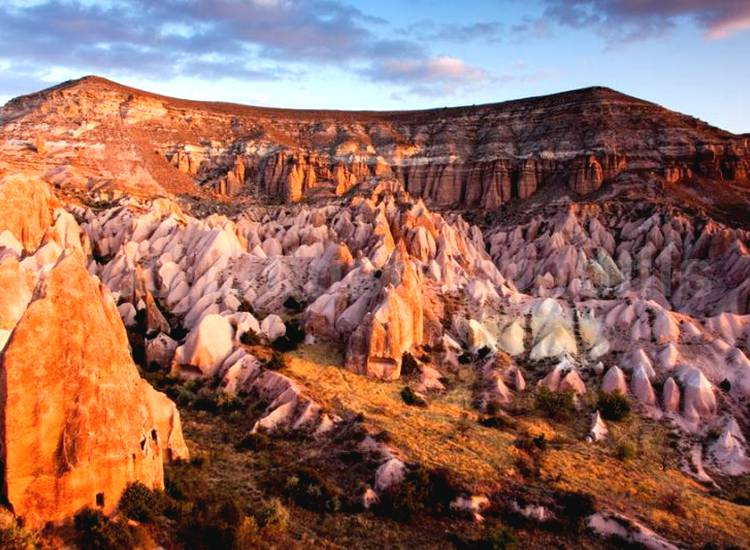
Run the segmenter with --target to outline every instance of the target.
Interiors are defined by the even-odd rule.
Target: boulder
[[[587,441],[598,442],[607,438],[609,431],[598,410],[592,416],[592,424],[587,437]]]
[[[625,395],[629,392],[623,371],[617,366],[612,366],[605,375],[602,381],[601,390],[608,393],[618,392]]]
[[[198,324],[189,334],[184,344],[176,349],[172,367],[173,373],[189,377],[200,376],[211,377],[216,373],[224,360],[231,352],[233,348],[233,330],[232,326],[227,318],[217,314],[209,314],[202,318]]]
[[[712,385],[710,382],[700,370],[694,367],[688,367],[680,373],[679,378],[684,390],[683,401],[683,416],[690,421],[695,422],[712,416],[716,414],[716,399]]]

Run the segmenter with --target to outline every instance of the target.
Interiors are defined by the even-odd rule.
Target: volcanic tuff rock
[[[670,183],[698,177],[727,182],[746,181],[750,172],[750,144],[747,137],[733,135],[686,116],[606,88],[590,88],[543,97],[480,106],[408,112],[299,111],[177,100],[132,89],[95,77],[88,77],[11,101],[0,113],[5,140],[0,151],[12,161],[42,165],[51,181],[112,193],[112,188],[139,195],[191,190],[191,180],[229,196],[259,190],[272,197],[294,202],[310,194],[340,195],[372,176],[394,176],[410,194],[441,206],[496,208],[514,198],[527,198],[544,186],[563,186],[584,195],[622,174],[649,171],[663,176]]]
[[[73,218],[63,210],[44,182],[18,175],[0,180],[0,233],[7,231],[24,244],[25,258],[17,251],[0,248],[0,278],[4,282],[0,300],[2,386],[0,391],[2,455],[3,496],[17,515],[23,516],[29,525],[41,526],[47,521],[63,520],[87,505],[113,511],[126,484],[138,480],[152,487],[163,487],[163,461],[189,456],[181,432],[179,413],[172,402],[140,378],[130,356],[126,333],[110,292],[86,270],[84,253],[87,242]],[[23,203],[26,216],[19,216],[16,208]]]
[[[268,109],[173,100],[89,78],[14,100],[0,114],[0,204],[11,205],[0,226],[0,284],[12,291],[0,294],[0,345],[8,341],[2,367],[27,376],[29,343],[62,332],[43,323],[60,319],[63,301],[87,313],[73,319],[76,329],[59,334],[63,360],[87,359],[53,381],[64,388],[57,400],[73,415],[56,433],[72,477],[85,459],[107,461],[116,478],[102,483],[106,509],[126,478],[160,484],[160,455],[185,453],[175,406],[141,382],[124,348],[124,331],[114,312],[136,331],[143,324],[145,360],[181,378],[209,378],[227,395],[253,396],[258,414],[246,427],[249,432],[305,431],[317,442],[347,425],[346,415],[314,386],[320,380],[275,363],[266,346],[284,350],[298,340],[343,352],[341,379],[401,380],[430,400],[448,394],[468,371],[474,407],[497,418],[532,393],[571,392],[586,423],[592,453],[617,439],[621,430],[590,407],[598,390],[621,393],[648,422],[667,422],[681,442],[686,473],[708,483],[711,474],[742,475],[748,468],[746,403],[750,396],[750,233],[742,226],[747,206],[748,139],[607,89],[597,88],[494,105],[417,112],[354,113]],[[369,434],[357,444],[373,470],[361,500],[369,507],[410,472],[409,456]],[[64,397],[89,398],[95,373],[118,387],[123,379],[133,382],[121,406],[132,407],[119,437],[110,433],[95,400],[82,411]],[[140,466],[121,475],[120,452],[151,430]],[[23,405],[37,403],[24,378],[7,389]],[[619,520],[605,511],[588,519],[593,528],[611,531]],[[91,438],[66,448],[71,433],[94,422]],[[49,373],[60,350],[52,344],[41,357]],[[111,340],[113,351],[88,360],[90,351]],[[91,340],[88,322],[108,333],[107,340]],[[9,424],[10,428],[33,433],[38,422]],[[104,291],[83,269],[84,264],[110,290]],[[66,201],[64,211],[43,179]],[[24,170],[40,178],[7,175]]]

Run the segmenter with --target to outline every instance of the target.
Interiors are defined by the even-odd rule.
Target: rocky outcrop
[[[19,262],[15,254],[0,258],[0,275],[4,291],[0,300],[0,386],[2,497],[16,514],[34,527],[66,519],[85,506],[99,507],[108,513],[114,509],[125,486],[136,480],[154,488],[163,488],[163,461],[188,458],[188,451],[182,436],[179,413],[172,402],[141,379],[131,357],[125,330],[110,292],[85,268],[84,241],[76,222],[60,209],[45,184],[22,176],[0,182],[0,190],[8,200],[0,203],[0,230],[13,234],[32,254]],[[22,197],[26,193],[26,218],[14,217],[12,210],[19,205],[13,197]]]
[[[372,377],[389,380],[400,377],[401,362],[403,354],[414,346],[422,343],[424,335],[424,315],[421,297],[421,283],[417,272],[408,258],[405,248],[402,243],[384,269],[382,275],[382,289],[373,312],[366,314],[362,322],[352,335],[348,343],[346,363],[347,368]]]
[[[186,458],[187,452],[181,434],[178,414],[172,403],[141,380],[129,354],[126,334],[111,297],[85,270],[82,258],[73,253],[63,257],[40,281],[31,302],[16,326],[2,354],[2,401],[5,496],[16,514],[25,517],[30,524],[37,525],[66,518],[84,506],[101,507],[107,512],[113,509],[127,483],[137,480],[157,489],[163,487],[163,460],[171,458]]]

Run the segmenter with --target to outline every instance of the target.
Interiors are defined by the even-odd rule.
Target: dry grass
[[[545,457],[541,474],[554,481],[554,487],[567,490],[583,491],[595,495],[600,506],[618,511],[641,521],[662,535],[692,545],[700,545],[708,541],[724,544],[734,544],[750,540],[750,508],[724,500],[710,494],[708,489],[678,469],[676,459],[665,462],[664,457],[668,452],[668,428],[662,424],[644,420],[635,414],[626,423],[609,423],[612,436],[609,445],[592,445],[579,440],[559,449],[551,449]],[[617,458],[615,449],[618,441],[631,441],[636,445],[637,455],[634,460],[622,461]]]
[[[289,356],[289,366],[285,373],[307,385],[312,396],[332,410],[362,412],[371,428],[388,431],[393,445],[402,452],[406,460],[450,469],[476,491],[502,490],[502,486],[521,479],[514,465],[519,452],[513,443],[519,433],[544,434],[547,440],[555,442],[544,455],[540,479],[529,483],[538,483],[549,489],[572,490],[593,494],[602,508],[615,510],[639,520],[664,536],[692,545],[713,541],[723,544],[738,544],[750,540],[750,508],[718,498],[678,468],[678,460],[669,443],[669,427],[633,414],[626,421],[609,424],[612,435],[608,443],[591,445],[583,440],[589,425],[589,414],[576,415],[567,422],[552,422],[530,415],[521,417],[515,433],[480,426],[471,407],[471,376],[442,395],[433,396],[427,408],[409,407],[399,396],[405,382],[380,382],[343,370],[341,354],[324,345],[304,346]],[[635,459],[624,461],[617,458],[617,444],[630,441],[637,450]],[[460,419],[469,412],[469,423]]]
[[[400,395],[404,382],[379,382],[347,371],[339,367],[342,362],[340,355],[323,344],[304,347],[288,355],[288,368],[285,373],[305,384],[314,398],[332,410],[360,412],[365,415],[365,422],[374,429],[388,431],[393,445],[403,453],[404,459],[433,467],[444,467],[453,471],[465,482],[477,490],[497,490],[501,485],[502,479],[514,473],[513,467],[516,451],[512,444],[515,438],[513,434],[481,426],[476,421],[476,415],[471,409],[470,384],[462,385],[431,399],[428,408],[413,407],[405,404]]]

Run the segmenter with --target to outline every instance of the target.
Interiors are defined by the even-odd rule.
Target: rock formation
[[[92,77],[11,101],[0,114],[0,351],[4,495],[15,512],[33,524],[61,520],[87,504],[110,512],[124,486],[133,479],[160,488],[163,460],[187,457],[176,407],[142,380],[129,354],[124,326],[140,331],[145,364],[185,379],[202,378],[227,396],[252,399],[254,415],[245,430],[274,436],[300,430],[314,443],[349,428],[348,414],[309,378],[283,364],[290,346],[332,350],[342,380],[392,389],[398,379],[430,403],[459,386],[468,391],[482,430],[502,420],[522,400],[553,392],[569,393],[594,442],[620,435],[614,423],[607,427],[594,404],[598,391],[626,394],[638,415],[670,423],[694,475],[707,482],[710,472],[741,476],[748,471],[745,404],[750,397],[750,233],[743,213],[748,201],[737,185],[749,178],[748,139],[602,87],[480,107],[397,113],[304,112],[190,102],[151,95]],[[366,432],[354,444],[372,470],[357,496],[369,508],[411,472],[410,457]],[[588,519],[591,527],[639,542],[656,540],[649,531],[602,511]],[[467,493],[450,502],[478,517],[483,504]]]
[[[87,272],[75,221],[68,230],[60,233],[58,221],[66,219],[46,185],[32,178],[13,177],[0,181],[0,193],[7,199],[0,204],[0,231],[10,231],[33,254],[20,262],[13,256],[0,259],[0,274],[5,284],[0,310],[3,328],[6,332],[0,357],[0,389],[3,496],[15,513],[34,526],[65,519],[87,505],[113,511],[126,484],[137,480],[157,489],[163,487],[163,461],[189,456],[182,436],[179,414],[172,402],[141,379],[130,355],[125,330],[110,292]],[[27,217],[15,216],[20,199],[24,201]],[[65,235],[75,235],[79,241],[66,240]]]

